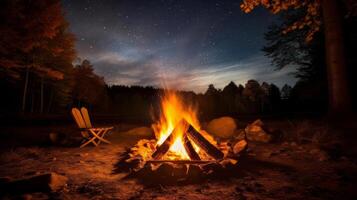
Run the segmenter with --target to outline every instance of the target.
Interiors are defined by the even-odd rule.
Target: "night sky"
[[[232,80],[237,84],[245,84],[247,80],[252,79],[274,83],[281,87],[285,83],[293,85],[295,80],[291,74],[293,68],[277,71],[270,64],[270,60],[265,58],[261,49],[264,44],[263,35],[269,25],[278,19],[263,9],[257,9],[249,14],[243,13],[239,7],[241,0],[228,1],[194,0],[144,0],[140,1],[130,0],[101,0],[95,1],[63,0],[63,5],[66,17],[70,24],[70,29],[77,37],[76,48],[80,58],[90,60],[94,66],[96,73],[104,77],[108,84],[116,84],[166,87],[204,92],[210,83],[214,84],[217,88],[222,88]]]

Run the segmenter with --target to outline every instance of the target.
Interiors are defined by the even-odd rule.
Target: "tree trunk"
[[[27,91],[28,87],[29,71],[29,67],[27,67],[26,70],[25,81],[23,94],[22,105],[22,112],[25,112],[26,104]]]
[[[43,113],[44,103],[44,77],[41,77],[41,86],[40,91],[41,89],[40,93],[41,91],[40,96],[40,113]]]
[[[345,55],[342,26],[342,15],[338,4],[338,0],[322,0],[322,10],[324,26],[325,38],[325,48],[328,79],[329,89],[329,114],[338,114],[349,112],[351,108],[351,102],[347,78]]]

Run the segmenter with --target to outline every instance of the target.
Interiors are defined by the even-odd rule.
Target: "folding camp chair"
[[[75,121],[80,129],[82,135],[85,139],[83,143],[80,147],[81,148],[91,143],[92,143],[96,146],[97,146],[102,142],[110,144],[109,140],[104,139],[105,134],[109,131],[113,129],[113,127],[108,127],[96,128],[92,127],[92,125],[89,117],[88,110],[83,107],[79,110],[78,108],[72,108],[72,115]]]

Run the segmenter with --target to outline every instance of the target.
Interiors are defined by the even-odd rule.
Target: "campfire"
[[[156,149],[152,156],[152,160],[174,161],[181,160],[181,161],[188,160],[196,161],[201,160],[221,159],[225,156],[219,149],[214,146],[216,143],[213,138],[203,132],[201,133],[196,130],[200,130],[200,126],[196,116],[195,110],[190,107],[186,107],[174,93],[169,93],[163,98],[162,105],[162,109],[163,113],[159,122],[153,125],[154,132],[157,139],[156,144]]]
[[[155,134],[155,139],[151,140],[145,139],[140,140],[136,145],[127,151],[121,162],[131,171],[137,172],[143,169],[148,169],[155,171],[164,165],[176,168],[184,166],[188,168],[197,167],[201,172],[208,173],[212,173],[212,167],[218,167],[223,168],[229,165],[237,165],[239,155],[245,148],[247,144],[246,140],[242,140],[233,145],[229,141],[221,142],[216,141],[211,135],[201,128],[197,115],[197,110],[193,106],[184,104],[182,99],[173,92],[166,92],[161,101],[161,112],[159,120],[151,126]]]

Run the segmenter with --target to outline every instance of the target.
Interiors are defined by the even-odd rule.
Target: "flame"
[[[183,142],[183,135],[188,127],[185,127],[185,124],[179,123],[183,118],[197,130],[200,130],[199,122],[197,118],[196,111],[192,106],[186,106],[183,102],[181,98],[174,92],[166,91],[164,97],[162,98],[161,105],[162,114],[161,114],[159,122],[153,125],[153,129],[155,133],[157,140],[157,145],[161,145],[172,132],[175,129],[174,139],[172,144],[167,155],[163,158],[171,160],[177,159],[188,160],[190,159],[185,149]],[[194,148],[198,153],[199,148],[193,143]]]

